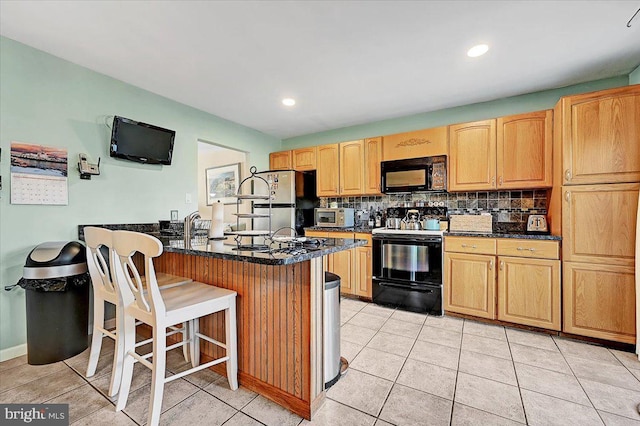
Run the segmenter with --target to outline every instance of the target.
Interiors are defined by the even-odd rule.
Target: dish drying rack
[[[240,220],[245,219],[268,218],[269,229],[261,230],[239,230],[230,232],[231,235],[235,235],[234,239],[237,244],[237,249],[250,250],[258,250],[268,248],[270,244],[272,235],[272,182],[257,175],[257,170],[255,166],[250,167],[250,176],[242,180],[238,187],[236,198],[236,213],[233,214],[236,216],[236,229],[240,229]],[[248,201],[253,203],[255,201],[268,201],[268,214],[244,213],[240,213],[240,206],[243,201]],[[264,185],[267,195],[257,194],[242,194],[242,186],[248,183],[254,188]],[[263,238],[263,244],[255,244],[255,238]],[[243,244],[244,238],[251,238],[250,244]]]

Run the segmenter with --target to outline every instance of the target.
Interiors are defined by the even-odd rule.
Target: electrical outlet
[[[191,193],[186,193],[185,196],[185,203],[187,204],[191,204],[192,202],[192,198]]]

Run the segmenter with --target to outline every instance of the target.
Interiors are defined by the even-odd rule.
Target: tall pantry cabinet
[[[626,87],[562,98],[557,104],[555,112],[554,144],[554,189],[550,209],[553,217],[561,211],[561,228],[563,242],[563,332],[634,344],[636,331],[634,265],[635,261],[636,223],[640,185],[640,85]],[[552,230],[557,231],[560,225],[557,220],[552,220]]]

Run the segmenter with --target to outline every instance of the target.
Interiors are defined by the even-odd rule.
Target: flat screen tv
[[[118,116],[114,116],[111,139],[110,150],[109,156],[147,164],[157,164],[170,165],[172,160],[172,154],[175,136],[175,131],[136,121]]]

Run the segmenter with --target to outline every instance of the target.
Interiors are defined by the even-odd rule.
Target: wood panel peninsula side
[[[236,246],[220,245],[216,248],[188,249],[165,247],[164,253],[154,262],[156,271],[185,276],[204,283],[237,291],[238,377],[240,384],[309,420],[324,400],[323,350],[323,309],[324,281],[323,256],[367,244],[365,240],[343,239],[329,239],[327,247],[302,255],[255,253],[232,250]],[[215,314],[200,319],[200,329],[220,341],[224,341],[224,315]],[[200,349],[203,362],[223,356],[222,349],[202,340]],[[212,367],[218,374],[226,375],[225,363]]]

